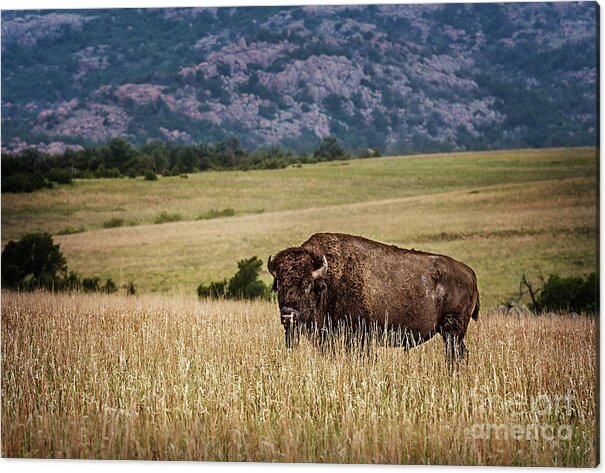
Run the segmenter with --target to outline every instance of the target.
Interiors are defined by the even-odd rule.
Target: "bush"
[[[128,281],[123,287],[126,293],[126,295],[136,295],[137,292],[136,285],[133,281]]]
[[[8,192],[17,193],[28,192],[26,193],[32,192],[35,190],[33,185],[28,175],[21,173],[16,174],[12,175],[2,178],[2,192]]]
[[[73,227],[69,226],[65,227],[57,232],[57,235],[65,235],[81,233],[86,231],[86,228],[82,225],[79,227]]]
[[[209,285],[200,284],[197,289],[197,294],[200,299],[207,298],[225,298],[227,295],[227,279],[219,282],[210,282]]]
[[[86,292],[99,292],[101,288],[100,285],[100,281],[99,277],[95,276],[91,277],[86,277],[82,279],[82,289]]]
[[[155,225],[156,224],[160,224],[172,222],[177,222],[183,220],[183,216],[181,214],[177,213],[172,213],[172,214],[165,212],[167,211],[163,211],[159,214],[158,214],[154,220]]]
[[[258,278],[262,265],[262,260],[255,256],[249,259],[242,260],[238,262],[238,272],[229,280],[228,291],[230,297],[238,299],[252,299],[264,297],[267,293],[267,286],[261,281]]]
[[[118,178],[122,177],[122,174],[120,173],[119,169],[114,167],[107,169],[106,169],[102,166],[95,171],[95,177],[100,178]]]
[[[60,282],[58,289],[66,291],[74,291],[81,290],[82,285],[81,282],[81,277],[75,272],[71,271],[70,273],[63,278]]]
[[[55,245],[50,234],[46,233],[27,233],[19,241],[9,241],[2,252],[1,265],[1,279],[3,287],[14,288],[33,289],[39,287],[51,289],[58,285],[59,274],[67,271],[66,259],[60,250],[59,245]]]
[[[114,281],[110,278],[108,278],[105,283],[101,288],[102,292],[104,292],[108,294],[112,294],[117,292],[117,287]]]
[[[48,180],[56,182],[60,184],[72,184],[72,176],[70,170],[67,169],[53,168],[47,175]]]
[[[144,180],[150,181],[154,181],[158,179],[157,176],[155,172],[151,170],[147,170],[145,173],[144,178]]]
[[[550,311],[571,311],[579,313],[584,312],[594,313],[597,307],[597,296],[599,284],[596,273],[592,273],[585,278],[580,276],[570,277],[562,277],[556,274],[550,274],[534,301],[530,305],[530,309],[540,312],[547,310]]]
[[[335,137],[330,137],[330,136],[323,139],[318,147],[314,153],[314,157],[318,159],[330,161],[333,160],[347,159],[349,156],[347,152],[342,148]]]
[[[2,268],[2,286],[6,288],[26,290],[45,289],[57,291],[82,290],[88,292],[98,292],[113,293],[117,291],[116,284],[111,278],[107,279],[104,285],[100,285],[100,278],[96,276],[82,278],[78,273],[72,271],[68,272],[66,260],[60,250],[59,245],[55,245],[49,233],[28,233],[17,241],[9,241],[3,251],[1,260]]]
[[[228,281],[212,282],[208,286],[201,284],[197,289],[198,297],[203,298],[209,297],[214,298],[249,299],[266,298],[270,298],[270,288],[258,279],[259,274],[262,267],[262,260],[255,256],[251,258],[242,260],[238,262],[238,271]]]
[[[2,192],[12,192],[17,193],[26,192],[28,193],[41,188],[52,188],[53,184],[47,180],[45,176],[39,171],[33,172],[19,172],[12,174],[3,174],[2,181]]]
[[[235,211],[231,208],[226,208],[221,210],[215,209],[211,209],[207,212],[198,216],[198,220],[204,220],[218,218],[222,217],[235,216]]]
[[[364,148],[359,152],[358,157],[363,159],[376,157],[380,157],[381,155],[379,149],[375,148],[376,149],[370,148]]]
[[[104,229],[105,228],[113,228],[120,227],[124,225],[124,220],[121,218],[116,217],[112,217],[112,218],[103,222]]]

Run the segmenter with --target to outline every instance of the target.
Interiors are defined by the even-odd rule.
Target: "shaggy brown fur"
[[[440,333],[446,342],[448,358],[452,360],[464,357],[466,350],[463,340],[471,316],[476,319],[479,311],[479,297],[475,273],[468,266],[449,257],[387,245],[357,236],[327,233],[320,233],[312,236],[299,247],[287,248],[269,260],[268,268],[275,278],[274,287],[278,292],[278,299],[282,320],[286,327],[303,327],[319,336],[321,343],[335,326],[346,326],[350,335],[363,335],[362,342],[368,336],[377,336],[388,343],[409,348],[425,341]],[[313,272],[322,267],[325,255],[327,270],[324,276],[313,279]]]

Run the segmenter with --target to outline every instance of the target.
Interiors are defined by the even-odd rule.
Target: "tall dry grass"
[[[453,375],[448,373],[442,340],[436,339],[406,353],[400,349],[375,347],[373,357],[366,359],[345,354],[323,355],[305,341],[291,353],[285,349],[275,305],[261,302],[200,302],[192,298],[151,296],[136,298],[96,295],[2,293],[2,453],[9,457],[90,458],[250,461],[591,466],[596,463],[596,327],[593,319],[554,315],[521,319],[508,316],[483,314],[469,329],[467,344],[471,352],[469,365]],[[515,430],[536,426],[539,435],[518,437]],[[499,429],[485,438],[476,434],[487,425]]]

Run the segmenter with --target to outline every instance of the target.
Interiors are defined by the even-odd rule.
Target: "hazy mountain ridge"
[[[596,3],[411,5],[199,9],[109,10],[22,12],[2,12],[2,150],[18,150],[31,144],[56,142],[52,146],[101,143],[119,135],[139,144],[156,138],[186,143],[216,141],[234,134],[248,147],[277,143],[298,151],[312,150],[322,136],[333,135],[352,151],[374,146],[388,153],[532,146],[594,145],[596,141]]]

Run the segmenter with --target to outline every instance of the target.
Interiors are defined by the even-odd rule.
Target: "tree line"
[[[49,188],[57,184],[70,184],[72,179],[115,178],[144,176],[147,180],[154,180],[158,175],[171,176],[213,170],[231,170],[276,169],[289,166],[336,160],[348,159],[352,157],[334,137],[326,137],[319,144],[312,155],[296,155],[278,145],[260,148],[252,152],[243,149],[236,137],[212,144],[180,145],[159,141],[151,142],[136,148],[123,138],[114,138],[105,145],[77,150],[68,149],[63,154],[48,156],[32,147],[15,156],[2,156],[1,164],[2,176],[2,192],[31,192],[37,189]],[[381,155],[377,150],[364,150],[358,157],[373,157]]]

